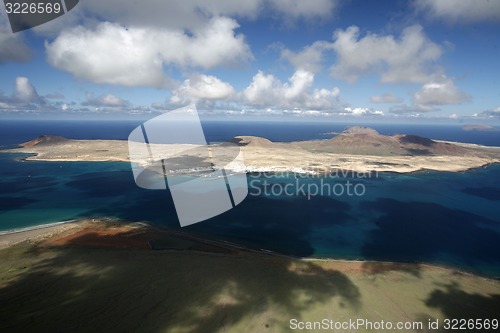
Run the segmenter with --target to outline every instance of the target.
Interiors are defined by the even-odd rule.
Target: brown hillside
[[[21,144],[22,147],[46,146],[52,145],[56,145],[61,143],[65,143],[69,141],[70,140],[60,136],[47,135],[43,135],[36,138],[35,139]]]

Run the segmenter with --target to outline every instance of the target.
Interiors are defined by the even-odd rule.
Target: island
[[[427,170],[458,172],[500,162],[500,147],[494,147],[430,139],[411,134],[383,135],[368,127],[352,126],[330,139],[288,142],[273,142],[265,138],[250,136],[236,136],[227,143],[214,143],[209,145],[216,156],[207,153],[206,149],[190,145],[171,144],[156,145],[155,150],[164,152],[166,156],[174,156],[180,153],[186,160],[190,157],[198,163],[214,164],[212,160],[218,157],[222,161],[229,162],[236,155],[235,146],[244,153],[244,170],[237,166],[239,172],[279,172],[288,171],[300,173],[325,174],[341,170],[348,170],[359,173],[380,172],[393,172],[404,173]],[[46,135],[22,144],[20,148],[2,151],[11,152],[32,153],[24,160],[55,161],[129,161],[128,141],[124,140],[72,140],[60,137]],[[146,159],[142,162],[147,165]]]
[[[474,131],[493,132],[500,131],[500,129],[492,126],[491,125],[477,124],[470,124],[462,126],[464,127],[461,128],[466,131]]]

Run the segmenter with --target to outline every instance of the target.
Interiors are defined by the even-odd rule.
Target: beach
[[[5,231],[0,234],[0,249],[8,248],[9,247],[22,242],[36,242],[65,232],[78,230],[84,227],[89,221],[68,221],[66,222],[59,222],[36,226],[17,230]]]

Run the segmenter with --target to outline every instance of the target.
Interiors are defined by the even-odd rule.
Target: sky
[[[216,119],[266,119],[313,120],[344,119],[391,122],[437,121],[500,124],[500,37],[500,0],[415,0],[409,1],[303,0],[187,0],[183,1],[149,0],[136,1],[118,0],[82,0],[75,8],[59,18],[30,30],[12,33],[4,8],[0,3],[0,118],[120,118],[140,117],[147,118],[194,103],[202,115]]]

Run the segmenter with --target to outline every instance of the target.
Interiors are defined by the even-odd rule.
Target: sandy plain
[[[211,144],[209,148],[190,145],[170,144],[151,144],[149,150],[164,159],[175,156],[183,158],[181,162],[184,171],[190,164],[227,165],[241,150],[243,154],[244,166],[238,164],[227,167],[243,172],[281,172],[288,171],[300,173],[328,173],[338,170],[348,170],[360,173],[379,172],[395,172],[404,173],[427,170],[459,172],[500,162],[500,147],[491,147],[471,144],[432,140],[411,135],[403,135],[387,136],[379,134],[370,129],[356,127],[329,140],[292,142],[272,142],[264,138],[245,136],[234,137],[229,144]],[[129,144],[126,140],[74,140],[47,136],[38,138],[25,144],[20,148],[2,151],[29,153],[34,154],[25,160],[54,161],[115,161],[128,162],[132,159],[146,165],[156,159],[145,153],[130,155]],[[146,151],[142,143],[134,143],[134,147],[138,147]]]

